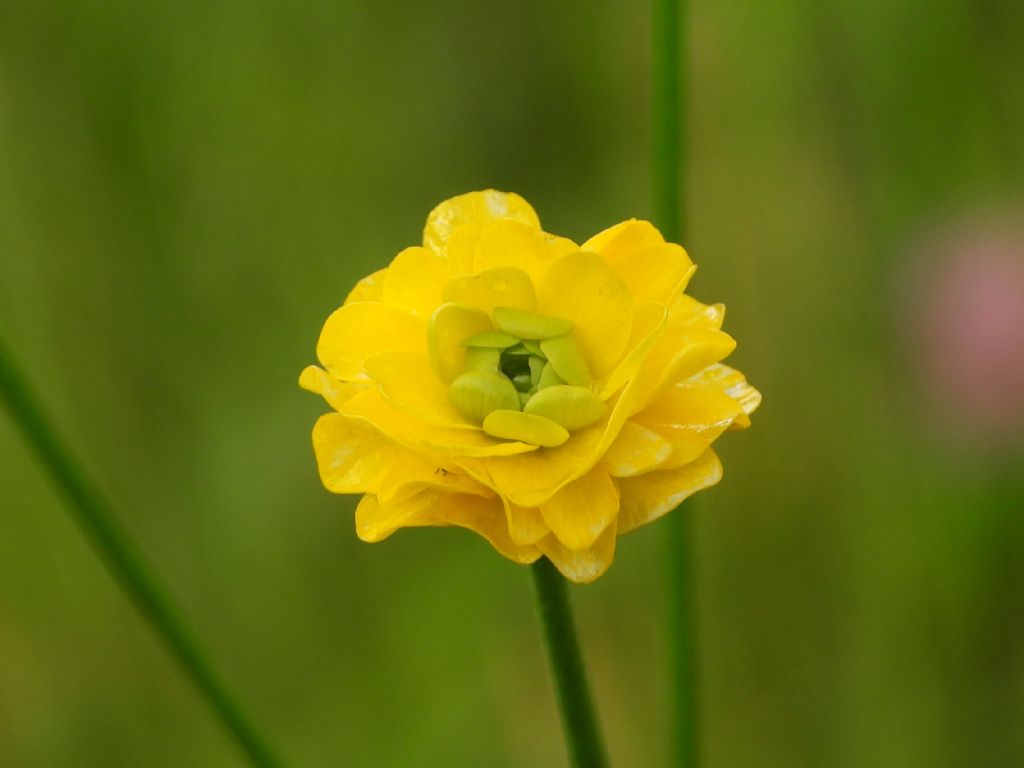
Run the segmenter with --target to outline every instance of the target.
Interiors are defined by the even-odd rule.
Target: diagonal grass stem
[[[40,404],[4,343],[0,339],[0,396],[6,403],[14,422],[56,486],[60,489],[76,522],[91,541],[101,560],[127,594],[137,609],[148,621],[253,766],[260,768],[273,768],[280,764],[262,738],[245,716],[216,673],[182,617],[146,563],[145,558],[118,521],[100,490],[90,479],[47,420]]]

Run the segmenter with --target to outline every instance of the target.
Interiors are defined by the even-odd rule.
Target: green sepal
[[[465,353],[465,368],[467,371],[474,370],[487,370],[498,371],[500,365],[501,349],[482,347],[468,347]]]
[[[455,379],[449,388],[449,399],[456,408],[470,420],[481,423],[490,412],[497,410],[518,410],[520,406],[518,393],[514,385],[507,377],[496,371],[475,370],[464,373]]]
[[[607,405],[589,389],[570,385],[556,385],[544,389],[536,393],[524,407],[524,412],[545,417],[554,421],[571,432],[597,422],[607,414]]]
[[[544,359],[536,356],[531,356],[528,362],[530,370],[531,383],[534,388],[538,387],[543,370],[547,363]]]
[[[544,366],[537,385],[537,390],[542,390],[548,387],[563,384],[565,383],[557,374],[553,365],[548,361]]]
[[[564,335],[573,329],[573,323],[568,320],[525,310],[506,307],[495,307],[493,311],[493,319],[498,328],[521,339],[542,340]]]
[[[541,349],[539,341],[528,339],[524,339],[522,343],[526,350],[532,355],[544,358],[545,357]]]
[[[513,410],[496,410],[487,415],[483,423],[483,431],[487,434],[500,439],[513,440],[544,447],[555,447],[567,442],[570,433],[555,422],[544,417]]]
[[[582,387],[589,387],[592,382],[588,364],[582,350],[570,334],[541,341],[541,348],[557,374],[565,381],[571,384]]]
[[[516,346],[521,342],[518,338],[502,331],[490,330],[473,335],[462,342],[462,345],[466,347],[481,347],[499,349],[503,349]]]

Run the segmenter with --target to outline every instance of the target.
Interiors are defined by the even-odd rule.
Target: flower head
[[[310,366],[301,373],[300,386],[322,395],[333,410],[316,421],[312,440],[323,484],[332,492],[364,494],[356,510],[356,533],[365,541],[378,541],[407,526],[461,526],[479,533],[507,558],[526,564],[546,555],[569,579],[583,583],[599,577],[612,562],[617,536],[662,516],[690,494],[719,482],[723,468],[710,446],[725,429],[746,427],[761,398],[740,373],[719,363],[736,345],[720,328],[725,307],[702,304],[682,293],[695,267],[681,246],[668,243],[650,223],[629,219],[579,244],[544,232],[533,209],[519,196],[490,190],[458,196],[439,205],[428,217],[421,246],[406,248],[385,268],[363,279],[326,321],[316,350],[323,367]]]

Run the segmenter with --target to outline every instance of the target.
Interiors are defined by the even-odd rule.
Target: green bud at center
[[[495,328],[472,333],[460,343],[464,350],[464,372],[452,381],[449,390],[450,401],[467,418],[480,425],[485,433],[501,439],[516,440],[543,447],[554,447],[565,442],[572,431],[591,425],[606,416],[608,406],[592,391],[590,370],[582,350],[572,335],[572,321],[526,310],[500,306],[494,308],[492,317]]]

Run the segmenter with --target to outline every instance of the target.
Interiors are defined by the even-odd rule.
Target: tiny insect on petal
[[[569,433],[562,426],[551,420],[541,416],[523,413],[517,410],[494,410],[484,419],[483,428],[485,433],[494,437],[547,447],[556,447],[568,441]]]
[[[556,422],[571,432],[597,422],[607,414],[607,407],[603,401],[589,389],[571,385],[558,385],[546,388],[534,395],[524,409],[525,413],[543,416]]]
[[[520,406],[518,392],[510,380],[496,371],[469,371],[456,378],[449,390],[449,397],[453,405],[468,418],[481,423],[489,413],[496,410],[509,409],[517,411]]]
[[[581,348],[569,334],[552,338],[541,341],[541,348],[557,374],[566,382],[582,387],[589,387],[592,381],[590,371],[585,357]]]
[[[500,329],[518,337],[522,339],[541,340],[563,335],[568,333],[573,327],[573,323],[568,320],[538,313],[509,307],[500,306],[494,308],[493,315],[495,323]]]

